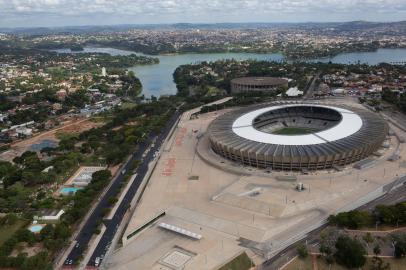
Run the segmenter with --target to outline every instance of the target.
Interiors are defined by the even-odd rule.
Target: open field
[[[129,102],[123,102],[121,106],[121,109],[125,110],[126,109],[131,109],[137,106],[135,103]]]
[[[80,133],[89,129],[100,126],[104,124],[103,122],[94,121],[91,119],[88,118],[84,119],[73,120],[69,123],[67,123],[61,127],[57,128],[56,132],[59,133]]]
[[[28,222],[21,220],[17,220],[15,224],[7,226],[0,226],[0,246],[6,241],[18,230],[26,224]]]
[[[313,260],[311,255],[306,258],[302,259],[297,258],[285,267],[284,266],[283,270],[312,270],[316,269],[313,266]],[[331,267],[327,264],[323,258],[319,258],[315,258],[317,265],[317,269],[320,270],[348,270],[348,268],[342,266],[335,263],[331,265]],[[391,270],[402,270],[406,269],[406,258],[400,259],[387,258],[383,258],[383,262],[389,262]],[[367,270],[371,269],[372,262],[372,258],[368,258],[367,263],[361,270]]]

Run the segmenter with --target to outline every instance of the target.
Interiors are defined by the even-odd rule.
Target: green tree
[[[358,268],[364,266],[366,261],[366,250],[358,240],[349,237],[344,235],[338,237],[335,245],[336,251],[334,255],[337,262],[349,268]]]
[[[375,256],[377,256],[381,254],[381,248],[378,243],[377,245],[375,245],[373,249],[373,254],[374,252]]]
[[[373,242],[374,240],[374,238],[370,232],[367,233],[362,237],[365,242],[369,244]]]
[[[402,236],[396,236],[395,239],[395,246],[394,244],[395,252],[394,251],[396,259],[397,258],[401,258],[405,256],[406,254],[406,239],[405,235],[400,235]]]
[[[400,95],[399,104],[400,109],[404,112],[406,112],[406,94],[404,93]]]
[[[43,227],[39,234],[40,235],[40,239],[43,240],[47,239],[48,238],[53,238],[54,233],[54,229],[53,225],[49,224],[48,224],[44,227]]]
[[[16,214],[12,213],[8,214],[1,219],[0,220],[0,225],[14,225],[18,220],[18,218]]]
[[[56,225],[54,231],[54,239],[58,239],[67,240],[71,234],[70,229],[68,225],[62,222],[57,224]]]
[[[359,211],[355,210],[353,211],[340,213],[334,216],[334,215],[330,216],[328,220],[329,220],[330,224],[339,225],[337,226],[347,227],[351,229],[356,229],[373,224],[373,216],[369,213],[365,211]]]
[[[44,270],[51,269],[51,266],[49,262],[48,253],[46,252],[40,252],[34,256],[27,258],[21,266],[21,270]]]
[[[370,268],[370,270],[390,270],[390,265],[387,261],[386,263],[380,258],[376,256],[375,255],[372,259],[372,264]]]
[[[306,246],[302,244],[298,246],[297,249],[297,250],[299,257],[303,259],[307,257],[308,255],[308,251]]]
[[[30,244],[33,244],[35,241],[35,236],[32,232],[27,229],[21,229],[17,231],[15,235],[17,239],[18,242],[26,242]]]
[[[112,176],[110,171],[108,170],[101,170],[92,174],[92,181],[95,182],[107,182],[111,177]]]

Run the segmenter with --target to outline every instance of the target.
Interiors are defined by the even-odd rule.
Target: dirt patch
[[[4,152],[0,154],[0,160],[8,161],[12,161],[14,157],[19,156],[26,151],[31,150],[32,145],[40,144],[45,141],[51,141],[58,142],[57,134],[64,133],[80,133],[89,129],[101,126],[105,123],[101,122],[95,122],[90,119],[86,118],[79,118],[64,122],[62,125],[54,129],[37,134],[34,137],[12,143],[10,150]]]
[[[16,257],[21,253],[27,253],[28,257],[34,256],[40,252],[45,250],[42,244],[40,243],[36,243],[35,245],[31,246],[27,245],[29,244],[24,242],[23,243],[19,243],[16,248],[15,248],[11,254],[12,257]]]
[[[95,122],[88,119],[82,120],[84,119],[77,121],[76,121],[69,124],[65,125],[58,130],[57,133],[57,134],[62,133],[80,133],[87,130],[98,127],[103,125],[105,123],[99,122]]]
[[[112,129],[113,131],[117,131],[122,129],[123,127],[128,126],[137,126],[139,123],[136,121],[132,121],[130,122],[129,122],[124,125],[119,126]]]

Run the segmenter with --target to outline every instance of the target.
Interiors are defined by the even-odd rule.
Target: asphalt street
[[[314,92],[316,89],[317,84],[317,80],[320,76],[321,73],[320,72],[311,79],[306,87],[305,92],[303,98],[304,99],[309,99],[313,98]]]
[[[148,140],[138,145],[137,149],[132,155],[125,165],[121,167],[108,190],[100,199],[92,214],[90,216],[75,239],[77,243],[71,251],[64,263],[64,266],[69,266],[77,264],[93,235],[94,231],[97,226],[97,221],[103,217],[103,209],[110,207],[108,200],[111,197],[116,195],[120,188],[126,174],[121,172],[128,172],[131,168],[132,163],[136,160],[143,160],[135,172],[137,175],[124,197],[111,220],[103,220],[106,229],[87,265],[90,266],[95,266],[95,260],[98,256],[101,262],[111,243],[125,214],[143,179],[148,170],[148,164],[153,160],[155,152],[159,150],[173,126],[179,117],[179,112],[176,112],[167,123],[165,127],[159,135],[154,134],[150,134]],[[142,157],[145,152],[152,144],[153,141],[154,143],[146,156]]]

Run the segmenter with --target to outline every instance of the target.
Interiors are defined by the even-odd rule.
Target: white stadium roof
[[[293,105],[274,106],[256,110],[243,115],[235,120],[232,126],[232,129],[234,133],[241,137],[252,141],[269,144],[288,145],[316,145],[339,140],[347,137],[359,131],[363,124],[361,117],[357,114],[349,110],[332,106],[316,105],[310,105],[314,107],[320,107],[334,110],[340,113],[343,119],[335,126],[329,129],[321,131],[317,133],[302,135],[297,135],[285,136],[266,133],[255,129],[253,125],[254,119],[263,114],[271,111],[288,107],[296,107],[301,106],[308,107],[308,104],[291,104]]]

